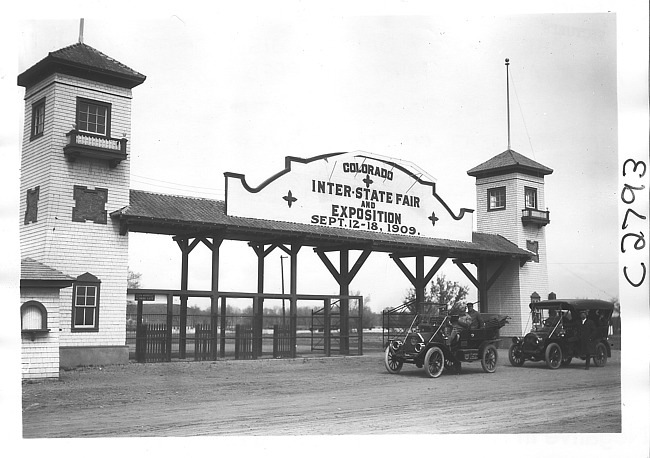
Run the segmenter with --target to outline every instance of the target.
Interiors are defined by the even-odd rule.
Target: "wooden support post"
[[[145,362],[145,346],[146,342],[144,338],[144,333],[142,328],[143,320],[143,302],[140,298],[137,302],[136,329],[136,362]]]
[[[167,305],[166,328],[166,361],[171,362],[172,343],[172,339],[173,333],[172,334],[173,318],[173,294],[167,294]]]
[[[323,330],[324,342],[324,346],[325,356],[327,357],[331,356],[331,314],[330,316],[331,308],[331,299],[328,298],[324,300],[323,316],[324,324]]]
[[[265,265],[264,261],[266,256],[272,252],[278,245],[271,244],[266,250],[263,244],[261,245],[251,245],[257,256],[258,260],[257,291],[260,295],[255,298],[253,310],[254,311],[253,324],[253,355],[262,356],[262,341],[263,319],[263,312],[264,300],[261,295],[264,293],[264,275]],[[259,323],[255,321],[259,319]]]
[[[416,255],[416,273],[415,277],[416,281],[415,283],[416,303],[416,313],[423,313],[423,303],[425,300],[425,290],[426,284],[423,282],[424,278],[424,255]]]
[[[359,356],[363,356],[363,311],[364,313],[363,306],[363,299],[358,299],[358,325],[357,329],[358,339],[358,348]]]
[[[220,357],[223,358],[225,357],[226,339],[227,315],[226,314],[226,297],[222,295],[221,300],[221,317],[220,340]]]
[[[179,358],[185,359],[186,341],[187,304],[188,300],[186,295],[181,295],[180,300],[180,317],[179,324],[180,328],[179,333]],[[189,256],[188,239],[183,239],[180,244],[182,255],[181,278],[181,290],[188,290],[189,261]]]
[[[371,253],[371,249],[364,249],[352,268],[353,269],[349,269],[349,249],[342,249],[340,252],[340,264],[338,272],[327,256],[323,251],[315,250],[317,254],[339,285],[339,295],[344,296],[349,296],[349,285]],[[345,355],[349,354],[349,299],[340,299],[340,353]]]
[[[478,293],[479,301],[479,312],[483,313],[487,313],[489,309],[488,300],[488,281],[487,262],[486,258],[483,257],[479,259],[478,266],[478,277],[479,289]]]
[[[252,354],[252,358],[255,359],[262,356],[262,341],[263,337],[262,328],[262,299],[259,295],[253,298],[252,339],[251,346]]]
[[[217,294],[219,290],[219,270],[220,248],[223,238],[213,237],[212,243],[204,242],[211,250],[212,258],[212,267],[211,288],[212,292],[211,303],[211,355],[212,360],[217,360],[217,338],[218,334],[217,329],[219,320],[218,319],[218,298]],[[224,330],[224,324],[222,320],[221,326]]]
[[[290,308],[291,346],[291,357],[295,358],[297,354],[297,269],[298,253],[302,246],[292,243],[290,251]]]
[[[339,303],[340,315],[340,354],[345,355],[349,355],[349,300],[341,298]],[[349,284],[350,284],[348,272],[349,272],[349,250],[340,250],[339,291],[339,295],[344,296],[349,296]]]

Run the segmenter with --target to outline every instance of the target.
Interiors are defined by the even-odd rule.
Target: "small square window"
[[[487,207],[488,211],[499,210],[504,210],[506,207],[506,187],[499,187],[497,188],[488,189],[487,202]]]
[[[79,98],[77,101],[77,114],[76,118],[77,124],[77,129],[82,132],[92,133],[103,136],[110,136],[110,117],[111,105],[106,103],[88,100]]]
[[[34,139],[39,137],[43,135],[44,131],[45,105],[45,99],[42,99],[32,105],[32,118],[31,135],[30,139]]]
[[[538,204],[537,199],[537,189],[528,187],[525,187],[525,208],[536,209]]]

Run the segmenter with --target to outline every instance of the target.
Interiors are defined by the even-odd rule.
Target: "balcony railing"
[[[127,138],[120,139],[100,136],[94,134],[72,130],[65,135],[68,137],[68,143],[63,149],[68,161],[73,162],[79,157],[83,157],[107,160],[111,168],[115,167],[123,160],[127,158]]]
[[[530,224],[534,224],[539,227],[544,226],[550,223],[550,212],[533,209],[530,208],[522,210],[522,223],[525,225]]]

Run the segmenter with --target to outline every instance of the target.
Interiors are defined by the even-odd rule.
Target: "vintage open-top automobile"
[[[402,369],[404,363],[414,364],[419,368],[424,367],[426,374],[433,378],[439,377],[445,368],[453,368],[460,373],[461,362],[469,362],[480,360],[484,372],[493,373],[496,369],[498,356],[497,349],[499,338],[499,330],[507,321],[507,317],[503,316],[483,314],[483,324],[477,328],[462,329],[458,325],[459,315],[447,315],[444,311],[437,315],[417,314],[408,329],[404,338],[390,340],[386,349],[384,361],[387,372],[396,373]]]
[[[522,366],[526,360],[535,361],[545,361],[547,366],[552,369],[556,369],[562,366],[568,366],[574,357],[585,360],[585,355],[581,353],[581,347],[578,331],[581,311],[586,311],[589,319],[593,320],[596,324],[597,329],[593,361],[596,366],[604,366],[611,355],[611,346],[608,340],[608,334],[610,321],[614,308],[614,304],[606,301],[585,299],[563,300],[554,299],[530,303],[532,326],[531,330],[523,337],[514,337],[509,350],[509,361],[514,366]]]

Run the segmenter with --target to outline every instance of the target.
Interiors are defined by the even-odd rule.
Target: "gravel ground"
[[[605,367],[584,371],[582,361],[574,361],[569,367],[551,371],[542,363],[527,363],[521,368],[509,366],[506,350],[499,350],[498,368],[494,374],[483,373],[479,362],[464,364],[461,375],[443,373],[438,379],[427,378],[422,370],[407,364],[399,374],[391,375],[383,368],[383,354],[375,352],[361,356],[274,360],[158,363],[84,368],[61,372],[60,381],[43,381],[23,384],[23,437],[28,438],[82,438],[93,437],[375,435],[448,433],[505,434],[536,433],[621,433],[621,389],[620,352],[615,351]]]

